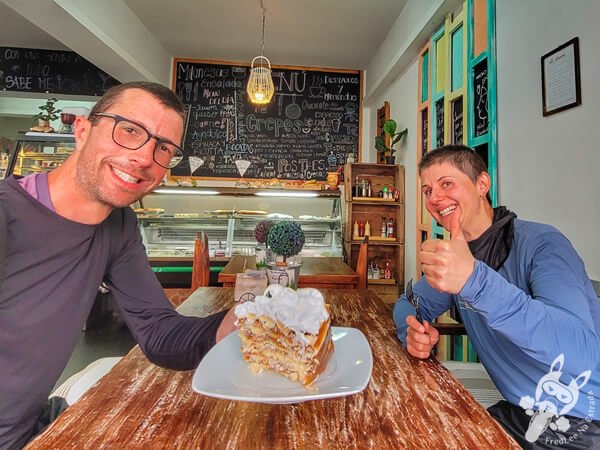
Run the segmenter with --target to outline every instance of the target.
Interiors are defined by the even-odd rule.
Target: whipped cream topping
[[[274,284],[267,287],[263,295],[257,296],[254,300],[237,305],[234,311],[237,318],[242,318],[252,314],[257,317],[264,316],[271,317],[282,323],[298,335],[302,333],[317,334],[323,321],[327,320],[329,317],[322,294],[316,288],[305,288],[294,290],[290,288]]]

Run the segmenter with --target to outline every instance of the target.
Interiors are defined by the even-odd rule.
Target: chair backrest
[[[197,234],[194,244],[194,250],[192,274],[191,286],[192,290],[209,285],[210,277],[210,264],[208,240],[207,234],[200,230]]]
[[[357,258],[356,271],[359,277],[358,289],[367,289],[368,277],[368,236],[360,245],[358,256]]]

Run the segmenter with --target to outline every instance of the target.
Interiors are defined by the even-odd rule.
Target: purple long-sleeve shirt
[[[7,216],[7,249],[4,272],[0,286],[0,449],[19,447],[27,440],[50,391],[59,377],[77,343],[101,282],[108,285],[132,334],[149,360],[161,366],[181,370],[193,369],[215,342],[216,331],[226,312],[200,319],[178,315],[166,298],[161,286],[149,265],[133,211],[129,208],[115,209],[106,220],[97,225],[87,225],[65,219],[29,194],[13,176],[0,183],[0,200]]]

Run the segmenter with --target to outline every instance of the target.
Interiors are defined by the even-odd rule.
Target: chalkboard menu
[[[359,71],[337,71],[305,68],[273,67],[272,73],[276,93],[268,105],[255,105],[250,103],[246,91],[250,70],[248,66],[177,59],[174,66],[174,90],[186,105],[187,115],[184,140],[184,161],[170,172],[172,177],[190,177],[238,179],[242,176],[247,179],[267,179],[276,178],[294,180],[318,179],[325,180],[328,173],[344,163],[350,152],[359,160],[359,128],[361,108],[361,76]]]
[[[461,96],[452,102],[452,122],[453,140],[453,144],[463,144],[463,101]]]
[[[440,147],[444,145],[444,97],[435,102],[435,109],[436,131],[436,147]]]
[[[422,147],[423,156],[425,153],[428,149],[428,129],[429,125],[428,120],[428,109],[424,109],[421,113],[421,123],[422,127],[421,131]]]
[[[71,51],[44,50],[23,48],[0,47],[0,89],[7,91],[97,96],[103,95],[106,90],[119,83],[118,81],[77,54]]]
[[[487,93],[488,89],[487,70],[487,60],[483,60],[474,67],[474,85],[474,136],[477,137],[485,135],[488,131],[489,116],[488,115],[488,98]]]

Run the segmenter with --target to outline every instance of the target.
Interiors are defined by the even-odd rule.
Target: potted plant
[[[302,229],[298,223],[291,221],[280,221],[272,225],[267,237],[267,245],[273,253],[276,259],[267,263],[269,283],[274,284],[279,284],[296,289],[298,280],[301,262],[296,261],[294,262],[288,261],[288,257],[294,256],[300,253],[305,242],[305,235]]]
[[[395,164],[395,158],[394,154],[396,150],[392,147],[408,134],[408,128],[397,132],[397,124],[395,120],[389,118],[384,124],[382,134],[375,137],[375,147],[377,151],[384,154],[386,158],[386,163],[391,164]],[[389,136],[391,142],[389,148],[386,144],[386,136]]]
[[[256,264],[257,268],[262,267],[266,267],[268,249],[266,245],[269,232],[272,226],[272,222],[268,220],[262,220],[256,224],[254,231],[254,236],[258,243],[263,245],[257,245],[256,250],[255,248]]]
[[[57,98],[49,98],[44,105],[38,107],[41,111],[32,117],[33,119],[38,121],[38,125],[31,128],[33,131],[54,132],[53,128],[50,126],[50,121],[57,120],[60,116],[61,110],[55,107],[55,103],[57,102]]]

